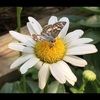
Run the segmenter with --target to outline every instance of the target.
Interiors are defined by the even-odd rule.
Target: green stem
[[[20,32],[21,32],[21,17],[22,7],[18,7],[16,8],[17,12],[17,31]],[[19,55],[21,56],[22,55],[21,51]]]
[[[87,83],[87,80],[83,79],[83,83],[79,89],[80,92],[81,90],[84,94],[85,87]]]
[[[44,89],[44,93],[47,93],[47,84]]]
[[[26,76],[24,74],[22,79],[23,83],[23,88],[25,93],[27,93],[26,81]]]
[[[21,13],[23,8],[21,7],[17,7],[17,31],[20,32],[21,32]],[[22,77],[22,81],[24,92],[27,93],[26,80],[26,76],[24,74]],[[22,55],[21,51],[20,53],[20,57]]]
[[[20,31],[21,25],[21,17],[22,7],[17,7],[17,31],[20,32],[21,30]]]

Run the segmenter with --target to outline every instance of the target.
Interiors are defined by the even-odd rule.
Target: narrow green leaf
[[[13,83],[7,83],[3,85],[0,91],[0,93],[12,93],[13,91]]]
[[[94,82],[88,82],[85,88],[85,93],[97,93],[97,90],[95,85]]]
[[[52,81],[50,85],[48,85],[47,89],[47,93],[65,93],[65,89],[64,85],[57,82],[58,81],[53,81],[53,83]]]
[[[100,15],[94,15],[92,16],[91,16],[85,19],[86,20],[83,19],[78,22],[80,25],[91,27],[98,28],[100,27]]]
[[[47,93],[57,93],[59,84],[57,81],[53,81],[50,85],[48,85],[47,89]]]
[[[66,91],[64,85],[65,84],[59,84],[58,90],[57,93],[66,93]]]
[[[17,12],[17,31],[20,32],[21,30],[20,31],[21,25],[21,13],[23,8],[22,7],[18,7],[16,8]]]
[[[29,69],[26,75],[29,75],[30,74],[34,80],[37,80],[38,78],[38,70],[37,69],[32,67],[32,68]]]
[[[16,81],[11,83],[13,83],[13,93],[26,93],[26,91],[24,91],[23,86],[21,81]]]
[[[33,94],[34,93],[39,93],[40,89],[39,90],[38,82],[34,82],[33,80],[27,80],[27,84],[31,90]]]
[[[100,7],[83,7],[84,9],[92,12],[96,14],[100,14]]]
[[[35,80],[39,79],[38,78],[38,70],[34,68],[32,71],[32,78]]]
[[[72,93],[83,93],[83,91],[79,91],[79,90],[73,87],[71,87],[70,90]]]

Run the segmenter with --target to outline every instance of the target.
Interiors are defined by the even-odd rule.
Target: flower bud
[[[89,70],[85,70],[83,73],[83,77],[87,80],[90,81],[94,81],[96,79],[96,75],[93,71]]]

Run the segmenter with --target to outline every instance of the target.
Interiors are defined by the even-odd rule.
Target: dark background
[[[23,7],[22,13],[21,16],[21,27],[26,25],[26,24],[28,20],[28,18],[27,20],[28,16],[32,16],[38,20],[47,16],[50,16],[56,13],[61,11],[62,10],[63,10],[67,7]],[[17,25],[16,18],[17,20],[16,15],[16,7],[0,7],[0,36],[5,34],[8,33],[9,30],[13,30],[16,29]]]

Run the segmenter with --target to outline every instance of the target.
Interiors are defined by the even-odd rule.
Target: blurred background
[[[21,23],[22,21],[21,26],[25,26],[27,21],[28,21],[28,16],[32,16],[38,20],[47,16],[51,16],[53,14],[60,12],[60,11],[65,9],[68,7],[24,7],[21,15]],[[16,21],[17,23],[16,18],[17,20],[16,15],[16,7],[0,7],[0,36],[5,34],[9,32],[8,31],[12,29],[16,29],[16,24],[17,26]]]

